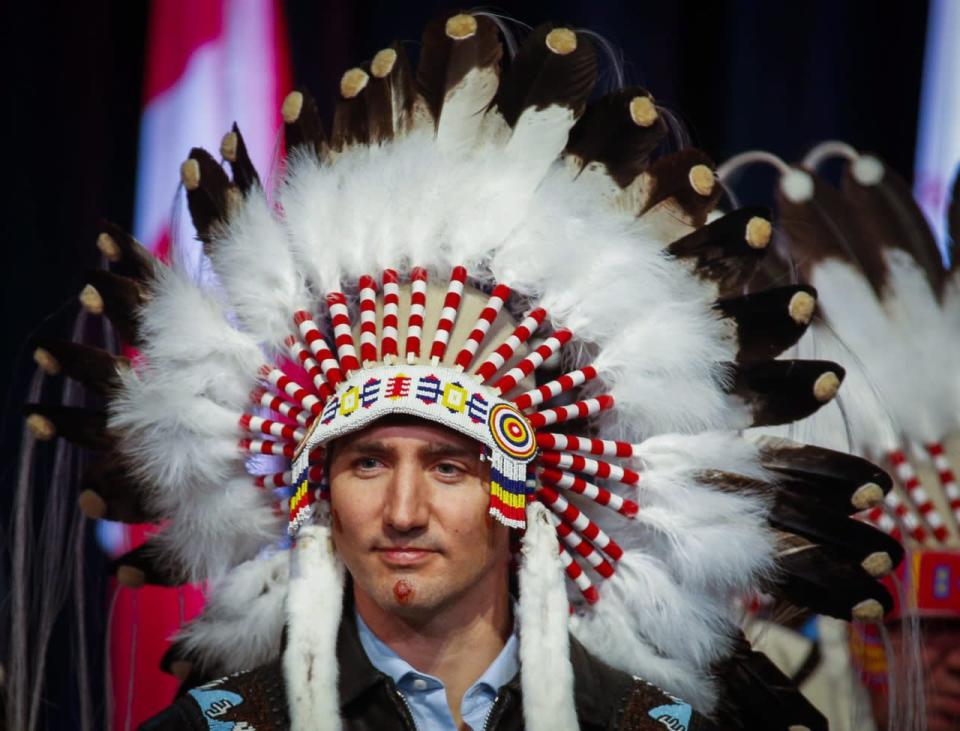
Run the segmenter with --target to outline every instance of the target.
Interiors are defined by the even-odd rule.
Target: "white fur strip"
[[[575,731],[578,727],[574,703],[573,671],[569,658],[569,643],[567,622],[568,608],[562,564],[559,559],[557,538],[544,506],[536,501],[526,507],[527,529],[523,540],[521,568],[519,572],[520,594],[519,610],[521,681],[525,727],[528,731]]]
[[[286,607],[288,636],[283,661],[292,731],[339,731],[341,727],[337,681],[336,641],[341,614],[343,582],[343,566],[334,554],[331,545],[329,528],[322,526],[308,526],[301,529],[296,546],[293,550],[290,581]]]

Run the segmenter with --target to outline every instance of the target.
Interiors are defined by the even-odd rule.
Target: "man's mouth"
[[[437,551],[418,547],[406,546],[387,546],[374,549],[382,560],[387,564],[400,566],[408,566],[415,565],[427,560],[438,552]]]

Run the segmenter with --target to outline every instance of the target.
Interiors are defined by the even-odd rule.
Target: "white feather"
[[[456,152],[473,146],[483,119],[483,113],[493,98],[498,88],[499,78],[498,65],[488,67],[471,69],[458,84],[447,92],[444,99],[437,124],[436,139],[438,147],[447,152]]]
[[[616,564],[614,577],[602,584],[600,600],[592,607],[581,607],[572,626],[575,635],[591,650],[614,666],[640,676],[693,703],[700,711],[709,713],[716,701],[716,689],[706,669],[730,651],[730,638],[735,619],[732,608],[734,598],[749,590],[772,571],[773,537],[766,525],[768,506],[760,491],[754,496],[715,490],[701,481],[708,470],[733,473],[762,483],[768,476],[758,463],[756,448],[733,434],[707,433],[689,436],[665,435],[653,438],[635,448],[642,469],[640,482],[630,496],[641,508],[633,523],[607,511],[594,510],[592,516],[626,551]]]
[[[231,220],[225,235],[214,247],[213,264],[230,302],[232,309],[246,330],[252,334],[257,342],[271,346],[279,344],[293,330],[292,315],[309,301],[303,283],[303,273],[291,253],[285,230],[277,219],[263,191],[258,188],[251,191]],[[303,165],[316,165],[305,155],[301,160]]]
[[[280,657],[280,644],[284,622],[284,602],[286,598],[289,569],[289,556],[287,551],[278,551],[267,556],[248,561],[237,566],[221,581],[213,585],[208,594],[203,612],[180,630],[174,639],[182,642],[189,655],[196,655],[204,667],[215,668],[218,672],[229,674],[257,667]]]

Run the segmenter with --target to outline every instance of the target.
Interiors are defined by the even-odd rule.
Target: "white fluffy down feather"
[[[611,665],[648,679],[709,713],[717,699],[717,689],[706,668],[730,652],[730,634],[736,623],[731,603],[773,570],[773,536],[766,526],[767,501],[760,488],[754,496],[717,491],[704,482],[707,471],[724,471],[757,480],[759,487],[768,476],[758,465],[755,447],[731,434],[706,433],[688,436],[666,435],[649,439],[638,448],[643,477],[629,496],[641,506],[634,523],[625,527],[620,516],[604,516],[595,510],[595,520],[616,538],[626,553],[618,562],[614,576],[601,587],[601,601],[573,616],[571,627],[577,638]]]
[[[253,668],[279,657],[284,618],[283,607],[286,600],[290,561],[289,551],[276,551],[270,555],[248,561],[234,568],[228,576],[211,588],[210,595],[203,612],[196,620],[186,625],[174,639],[181,641],[189,654],[198,654],[204,667],[219,669],[223,672],[241,668]]]

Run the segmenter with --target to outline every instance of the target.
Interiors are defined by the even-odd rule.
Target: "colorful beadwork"
[[[568,328],[555,330],[537,340],[537,330],[550,320],[546,309],[534,306],[498,344],[484,343],[512,293],[504,284],[493,285],[485,305],[450,359],[446,351],[459,316],[467,282],[467,270],[459,265],[450,272],[438,318],[428,323],[428,271],[419,267],[365,275],[324,296],[328,319],[316,320],[307,309],[293,313],[293,332],[284,342],[290,360],[264,365],[259,373],[263,385],[251,394],[253,409],[238,420],[240,451],[293,459],[292,468],[257,478],[257,485],[289,496],[289,533],[294,539],[300,527],[312,521],[318,500],[329,497],[323,473],[324,446],[334,439],[363,428],[390,414],[407,414],[439,423],[479,441],[490,464],[489,514],[506,526],[524,530],[528,500],[540,500],[553,514],[565,571],[589,603],[597,600],[597,590],[584,570],[589,568],[603,579],[610,578],[623,551],[564,495],[577,494],[630,519],[637,515],[639,504],[608,486],[592,484],[599,479],[633,488],[641,478],[640,472],[595,457],[630,459],[635,455],[631,444],[545,430],[554,425],[585,419],[615,406],[610,394],[598,394],[550,407],[549,402],[600,376],[592,364],[557,376],[532,390],[521,391],[520,385],[559,353],[574,336]],[[400,322],[402,287],[409,293],[409,310]],[[428,349],[423,339],[427,326],[436,327]],[[488,354],[477,366],[472,363],[483,347]],[[291,364],[302,370],[297,374],[286,367]]]

